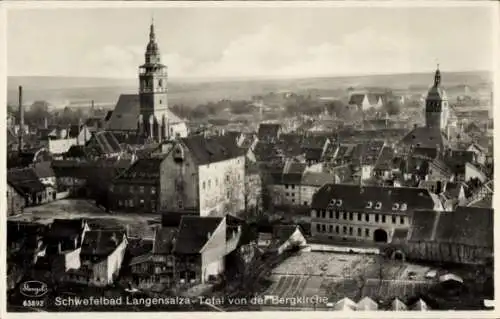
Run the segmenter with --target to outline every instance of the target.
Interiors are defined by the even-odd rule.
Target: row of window
[[[207,180],[209,181],[203,181],[202,184],[202,189],[205,190],[210,190],[210,189],[212,186],[212,180],[210,179]],[[217,177],[214,182],[214,186],[217,187],[219,186],[219,180]],[[228,175],[226,175],[225,179],[226,183],[229,183],[230,181],[230,176]],[[239,174],[237,174],[237,180],[240,181],[241,181],[241,175]]]
[[[111,185],[110,189],[112,193],[113,192],[115,191],[118,193],[125,192],[129,191],[129,193],[137,193],[137,192],[141,194],[149,193],[153,195],[155,195],[158,189],[154,186],[132,185],[126,186],[128,185]]]
[[[334,226],[332,225],[320,224],[316,224],[316,231],[322,233],[330,233],[347,235],[354,236],[354,227],[342,226],[342,230],[339,225]],[[356,236],[361,237],[363,234],[363,230],[361,227],[357,227]],[[370,229],[366,228],[364,230],[364,236],[366,237],[370,237]]]
[[[368,201],[366,204],[365,208],[368,209],[382,210],[382,202],[376,202]],[[341,207],[343,203],[342,199],[331,199],[331,200],[328,205],[329,208],[337,207]],[[406,211],[407,209],[407,204],[405,203],[393,203],[392,210],[397,210]]]
[[[132,208],[136,207],[141,208],[147,206],[145,200],[143,199],[139,199],[137,202],[132,199],[129,199],[125,200],[118,200],[118,207]],[[149,203],[150,207],[154,210],[156,207],[156,201],[154,200],[150,200]]]
[[[345,220],[349,220],[351,221],[355,220],[354,215],[357,214],[357,221],[361,221],[370,222],[371,220],[370,215],[374,216],[372,221],[379,223],[379,222],[383,223],[387,223],[392,222],[392,224],[398,224],[398,216],[381,214],[357,213],[349,212],[343,212],[328,210],[330,211],[320,211],[315,214],[315,211],[312,211],[312,217],[323,218],[327,218],[341,220],[339,219]],[[405,224],[405,216],[399,216],[399,224]]]

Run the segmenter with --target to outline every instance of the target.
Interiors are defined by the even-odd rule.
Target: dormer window
[[[174,161],[178,162],[182,162],[184,159],[184,153],[183,149],[179,146],[177,146],[174,150],[173,156],[174,160]]]
[[[337,207],[341,207],[343,202],[340,198],[339,201],[338,199],[336,203]]]
[[[398,210],[399,208],[399,204],[398,203],[394,203],[393,206],[392,210]]]
[[[401,205],[400,211],[401,210],[402,211],[406,211],[407,209],[407,205],[408,204],[404,203],[402,204]]]
[[[373,202],[369,201],[370,202],[367,202],[366,208],[369,209],[371,209],[373,206]]]
[[[328,206],[331,206],[329,207],[334,206],[335,206],[336,202],[336,199],[331,199]]]
[[[380,210],[382,207],[382,203],[381,202],[377,202],[375,206],[375,209]]]

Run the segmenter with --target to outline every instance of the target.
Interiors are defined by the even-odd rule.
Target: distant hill
[[[181,103],[191,106],[202,103],[224,99],[249,99],[254,95],[265,94],[270,92],[289,91],[299,92],[312,89],[325,90],[344,90],[350,87],[389,87],[395,89],[405,89],[410,87],[414,90],[426,90],[433,82],[433,73],[415,73],[409,74],[375,75],[294,79],[215,79],[211,81],[206,79],[196,80],[175,79],[169,80],[169,105]],[[29,103],[35,100],[44,100],[58,104],[63,104],[67,101],[87,101],[94,100],[98,103],[115,103],[121,93],[137,93],[138,84],[136,79],[83,78],[73,77],[57,77],[47,76],[21,77],[9,76],[8,81],[8,103],[17,104],[17,86],[22,85],[24,89],[24,102]],[[488,72],[443,72],[442,79],[445,89],[465,84],[474,87],[490,87],[492,82],[492,74]]]

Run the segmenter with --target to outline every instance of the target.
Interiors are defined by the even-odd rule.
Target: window
[[[358,221],[362,221],[362,213],[357,213],[357,219]]]
[[[226,181],[229,182],[230,178],[230,176],[228,175],[226,175]]]
[[[129,186],[129,189],[130,193],[134,193],[134,186]]]
[[[365,236],[368,237],[370,236],[370,232],[368,228],[366,228],[365,231]]]
[[[154,211],[156,211],[156,201],[155,200],[151,200],[150,204],[151,202],[151,209]]]
[[[370,221],[370,218],[368,213],[366,213],[365,216],[365,221],[368,222]]]
[[[353,218],[353,214],[351,211],[349,214],[349,220],[351,220],[352,222]]]
[[[206,184],[204,180],[202,184],[202,189],[205,190],[206,186]]]
[[[229,199],[231,196],[230,191],[227,191],[227,198]]]
[[[363,229],[359,228],[357,230],[357,236],[362,236],[362,230]]]
[[[320,224],[316,224],[316,229],[319,233],[320,231],[320,226],[321,228]]]
[[[375,208],[375,209],[380,210],[382,207],[382,203],[381,202],[377,202]]]
[[[293,202],[291,203],[295,203],[295,199],[290,200]]]
[[[344,212],[343,215],[343,219],[346,220],[347,220],[347,212]]]
[[[405,223],[404,218],[405,217],[400,217],[400,224],[404,224]]]
[[[338,235],[339,231],[339,227],[337,224],[335,227],[335,231]]]
[[[295,193],[291,193],[291,196],[294,197],[295,195]]]
[[[396,216],[392,216],[392,223],[395,224],[396,224]]]
[[[398,210],[399,208],[399,204],[398,203],[394,203],[393,206],[392,210]]]
[[[333,225],[329,225],[329,232],[332,233],[333,233]]]
[[[114,191],[114,187],[112,184],[110,187],[110,191],[113,192]]]
[[[289,185],[285,184],[285,189],[288,189],[288,186]]]
[[[212,188],[211,187],[211,181],[209,178],[208,183],[208,189]]]
[[[215,183],[216,186],[218,186],[218,178],[216,178]]]
[[[341,207],[343,202],[342,200],[337,200],[336,206],[337,205],[339,207]]]
[[[151,194],[154,194],[152,195],[156,194],[156,187],[152,187],[151,190]]]
[[[345,226],[343,226],[343,234],[346,234],[347,232],[347,227]]]
[[[312,218],[316,217],[316,211],[314,210],[311,211],[311,216]]]
[[[322,232],[326,232],[326,225],[324,224],[322,224]]]
[[[286,196],[290,196],[290,193],[286,193]]]
[[[308,204],[308,202],[306,201],[304,201],[304,206],[307,206]]]
[[[369,209],[371,209],[373,207],[373,203],[370,201],[368,202],[367,203],[366,208]]]
[[[123,206],[123,202],[124,201],[120,200],[118,202],[118,207],[122,207]]]
[[[183,209],[183,201],[182,200],[178,200],[177,204],[179,209]]]
[[[321,216],[322,214],[322,218],[326,218],[326,211],[322,211]]]
[[[386,216],[384,215],[382,215],[382,223],[386,223]]]
[[[375,222],[379,222],[379,214],[375,214]]]
[[[295,185],[291,185],[291,189],[295,189]]]
[[[329,214],[330,219],[333,219],[333,211],[331,210],[330,209]]]
[[[402,211],[406,211],[407,209],[407,204],[405,203],[404,202],[401,206],[400,210]]]
[[[140,199],[139,203],[142,205],[144,204],[144,199]]]
[[[349,235],[353,235],[353,227],[349,227]]]
[[[139,191],[142,195],[144,192],[144,186],[140,186],[139,189]]]
[[[129,201],[129,207],[134,207],[134,202],[131,198]]]

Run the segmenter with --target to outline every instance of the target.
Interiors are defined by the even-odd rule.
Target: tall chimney
[[[22,86],[19,86],[19,143],[18,147],[21,152],[24,148],[24,138],[23,140],[24,134],[24,111],[22,97]]]

